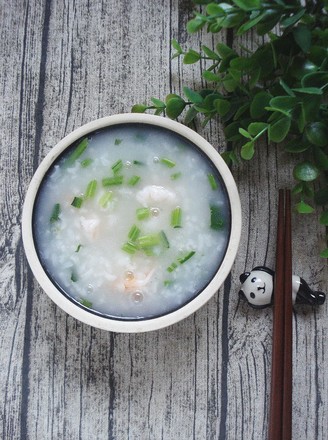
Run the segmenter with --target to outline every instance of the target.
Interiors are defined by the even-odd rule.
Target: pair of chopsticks
[[[291,196],[289,190],[279,190],[278,218],[277,242],[276,255],[276,265],[274,285],[273,334],[272,357],[271,396],[271,402],[269,422],[269,440],[291,440],[292,436],[292,248],[291,225]]]

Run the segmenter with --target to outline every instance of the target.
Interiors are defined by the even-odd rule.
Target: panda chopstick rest
[[[274,271],[264,266],[258,266],[253,268],[251,272],[245,272],[240,275],[241,289],[240,287],[239,294],[240,298],[245,299],[251,307],[259,309],[268,307],[273,305],[274,279]],[[313,291],[304,279],[298,276],[294,275],[292,277],[292,299],[294,304],[321,305],[325,302],[325,293],[318,291]]]

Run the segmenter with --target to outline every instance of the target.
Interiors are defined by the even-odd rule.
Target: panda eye
[[[257,278],[255,277],[251,279],[251,282],[254,283],[255,282]]]
[[[255,294],[252,292],[251,291],[250,296],[253,300],[255,298]]]

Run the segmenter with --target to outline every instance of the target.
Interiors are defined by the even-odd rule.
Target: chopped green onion
[[[170,273],[174,271],[178,266],[174,261],[167,269],[168,272]]]
[[[71,281],[73,282],[77,282],[78,278],[78,277],[75,271],[72,271],[71,276]]]
[[[164,284],[165,287],[167,287],[171,286],[174,282],[173,280],[164,280],[163,284]]]
[[[102,184],[104,187],[108,186],[119,185],[123,183],[123,176],[121,175],[115,175],[117,176],[109,177],[102,179]]]
[[[75,251],[77,254],[83,246],[80,244],[79,243]]]
[[[160,244],[161,243],[161,239],[159,235],[160,234],[147,234],[149,235],[140,236],[138,237],[137,242],[138,247],[142,249],[153,247]]]
[[[173,168],[176,164],[175,162],[167,158],[163,157],[164,158],[160,158],[160,163],[164,164],[165,165],[170,168]]]
[[[133,160],[133,164],[136,165],[144,165],[144,162],[137,160]]]
[[[133,186],[134,186],[140,181],[141,177],[136,175],[132,176],[128,181],[128,185]]]
[[[217,205],[210,205],[210,212],[211,216],[210,223],[210,227],[215,230],[220,230],[223,228],[224,224],[224,220],[223,220],[220,207]]]
[[[74,197],[73,201],[72,201],[71,205],[76,208],[80,208],[81,207],[83,202],[83,198],[81,197]]]
[[[130,230],[128,234],[128,238],[133,242],[135,242],[139,236],[141,231],[140,230],[136,225],[133,225]]]
[[[53,208],[51,214],[50,219],[50,223],[53,223],[59,220],[59,216],[61,211],[61,207],[59,203],[56,203]]]
[[[120,145],[121,144],[123,140],[118,138],[116,138],[114,142],[115,145]]]
[[[208,179],[208,180],[212,189],[212,190],[216,190],[218,187],[217,181],[216,180],[212,173],[211,175],[210,173],[207,175]]]
[[[165,233],[162,229],[159,233],[159,236],[163,245],[165,248],[169,248],[170,247],[169,242]]]
[[[176,180],[181,177],[182,173],[180,172],[175,173],[171,174],[171,180]]]
[[[65,166],[71,166],[84,152],[88,145],[88,138],[84,138],[77,146],[75,149],[66,160],[65,162]]]
[[[178,258],[178,262],[181,264],[183,264],[191,258],[195,253],[195,251],[191,251],[182,257]]]
[[[134,243],[130,241],[128,241],[122,246],[122,250],[130,254],[134,254],[138,249],[137,245]]]
[[[106,192],[100,197],[99,202],[100,206],[103,208],[107,208],[109,202],[112,200],[113,196],[113,192],[111,191],[107,192]]]
[[[97,187],[97,180],[93,180],[88,183],[87,188],[85,194],[85,199],[92,198],[94,197]]]
[[[93,161],[93,159],[89,158],[87,158],[82,161],[81,162],[81,167],[85,168],[89,166]]]
[[[149,207],[145,207],[141,208],[138,208],[136,211],[136,215],[138,220],[144,220],[149,218],[151,214],[151,211]]]
[[[172,211],[171,216],[171,223],[170,223],[173,228],[180,228],[182,227],[181,222],[182,212],[180,207],[178,206]]]
[[[91,308],[92,306],[92,302],[89,301],[89,300],[82,298],[78,301],[82,304],[82,305],[88,308]]]
[[[112,168],[114,175],[117,175],[119,171],[123,168],[123,163],[121,159],[120,159],[116,162],[115,162],[111,168]]]

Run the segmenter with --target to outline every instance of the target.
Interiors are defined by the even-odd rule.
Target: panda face
[[[256,308],[260,308],[268,306],[271,304],[272,295],[273,291],[273,279],[272,275],[264,271],[258,270],[253,270],[252,272],[248,273],[242,275],[241,278],[243,282],[241,288],[241,292],[245,297],[250,305]]]

